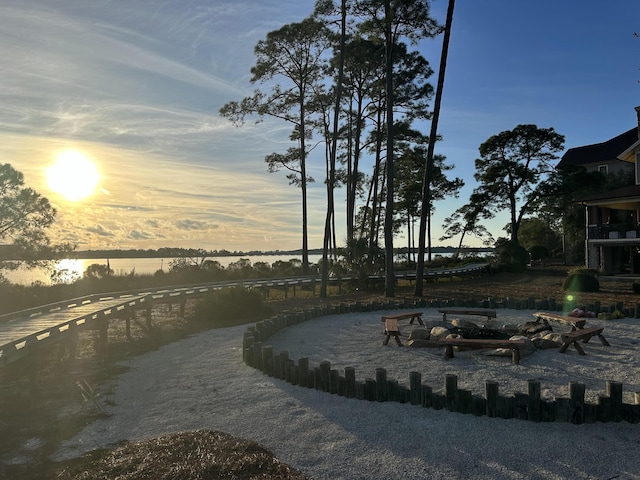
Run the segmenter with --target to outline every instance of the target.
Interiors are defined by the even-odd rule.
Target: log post
[[[450,411],[455,412],[457,409],[457,390],[458,392],[457,376],[453,374],[445,374],[445,408]]]
[[[621,382],[607,381],[606,386],[607,394],[610,399],[611,415],[611,420],[617,422],[621,421],[622,417],[623,403],[623,385]]]
[[[371,378],[365,379],[364,398],[370,401],[376,401],[376,390],[377,392],[376,380]],[[386,381],[385,384],[386,386]]]
[[[610,397],[603,395],[599,395],[597,404],[598,408],[597,420],[601,422],[606,422],[610,421],[611,417],[611,401]]]
[[[428,385],[421,385],[421,403],[422,407],[426,408],[430,408],[432,405],[432,387]]]
[[[486,392],[487,408],[486,412],[487,416],[492,417],[497,416],[498,412],[497,408],[498,398],[498,383],[494,381],[487,381],[485,385]]]
[[[529,399],[528,395],[517,391],[514,395],[514,410],[513,414],[515,418],[524,420],[528,420],[528,407]]]
[[[345,372],[346,388],[345,395],[347,398],[351,398],[355,397],[356,393],[356,386],[355,367],[345,367],[344,372]]]
[[[260,359],[255,363],[258,363],[257,367],[265,373],[272,375],[272,372],[269,372],[267,366],[272,358],[273,356],[273,347],[270,345],[265,345],[261,347],[261,352]]]
[[[309,361],[308,357],[304,357],[299,359],[298,364],[299,378],[298,382],[301,387],[310,387],[313,385],[309,385],[308,379],[309,375]]]
[[[457,412],[465,414],[469,414],[472,413],[472,405],[473,399],[471,390],[461,389],[457,389]]]
[[[393,401],[402,403],[402,395],[400,391],[400,387],[397,380],[392,379],[388,379],[386,384],[387,396],[387,401]]]
[[[333,394],[337,394],[338,393],[338,389],[339,379],[340,378],[339,373],[337,369],[331,369],[329,373],[329,393]]]
[[[282,380],[286,380],[289,356],[289,353],[286,351],[281,351],[278,355],[278,361],[279,369],[276,377]]]
[[[485,398],[480,395],[472,395],[472,411],[471,413],[475,416],[482,416],[486,414],[486,405],[487,403]]]
[[[376,388],[375,399],[379,402],[383,402],[388,400],[387,383],[387,374],[386,369],[382,368],[376,368]]]
[[[421,372],[410,372],[409,377],[410,375],[410,403],[413,405],[419,405],[421,402]]]
[[[325,392],[329,392],[330,388],[330,379],[331,363],[328,361],[322,361],[319,366],[320,370],[320,390]],[[318,388],[318,386],[315,387]]]
[[[530,420],[537,422],[541,421],[541,390],[540,381],[530,380],[528,382],[528,404],[527,408],[529,421]]]
[[[569,382],[569,404],[568,421],[575,424],[580,424],[584,423],[585,417],[585,407],[584,403],[585,395],[585,384],[574,382]]]

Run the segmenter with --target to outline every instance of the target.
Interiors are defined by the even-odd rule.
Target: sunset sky
[[[301,248],[300,190],[289,185],[284,173],[268,174],[264,157],[272,152],[283,152],[290,146],[288,125],[273,121],[236,128],[217,114],[223,104],[251,94],[250,69],[254,64],[253,47],[266,33],[310,15],[314,2],[309,0],[0,0],[0,163],[9,163],[25,174],[26,183],[51,200],[58,210],[54,238],[78,244],[78,249],[184,247],[236,250],[285,250]],[[438,203],[433,222],[433,243],[439,246],[443,219],[465,202],[476,185],[473,176],[479,145],[491,136],[525,122],[553,128],[566,137],[566,148],[604,141],[637,125],[634,107],[640,104],[640,37],[640,1],[567,1],[457,0],[439,132],[444,137],[435,150],[457,167],[451,173],[467,181],[459,199]],[[316,180],[309,190],[309,246],[321,247],[325,207],[324,162],[319,156],[310,160],[311,174]],[[78,180],[63,172],[70,185],[54,187],[47,173],[62,152],[87,158],[96,166],[94,189],[88,176]],[[442,37],[420,43],[419,48],[437,72]],[[444,24],[447,0],[433,1],[432,14]],[[495,237],[504,235],[505,216],[488,225]],[[85,199],[68,198],[81,183],[93,192]],[[337,220],[342,240],[344,219],[341,211]],[[407,242],[398,237],[396,246]],[[428,123],[420,127],[428,134]]]

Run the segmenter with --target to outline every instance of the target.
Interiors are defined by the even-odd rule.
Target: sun
[[[69,201],[80,201],[88,197],[94,193],[100,180],[100,176],[95,163],[79,151],[71,150],[60,153],[57,157],[55,163],[50,166],[46,169],[46,176],[49,188],[54,192],[59,194]]]

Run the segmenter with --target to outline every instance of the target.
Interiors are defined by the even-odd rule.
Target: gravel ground
[[[313,479],[422,479],[426,478],[521,479],[640,479],[640,464],[636,453],[640,445],[640,426],[626,423],[587,424],[543,423],[470,416],[405,404],[366,402],[293,386],[247,367],[242,361],[241,346],[244,326],[206,331],[125,362],[130,370],[114,379],[114,390],[104,403],[110,417],[92,422],[80,434],[64,443],[55,458],[71,458],[94,449],[185,430],[211,429],[254,440],[271,451],[281,460]],[[526,391],[526,380],[535,378],[541,381],[544,396],[566,395],[568,380],[587,383],[587,397],[603,393],[606,380],[623,381],[626,395],[640,390],[640,361],[636,353],[639,320],[605,321],[605,334],[612,347],[604,347],[595,338],[586,346],[587,356],[579,357],[574,350],[562,356],[557,350],[539,351],[523,359],[518,367],[505,358],[487,357],[476,351],[462,352],[446,363],[439,349],[414,349],[392,345],[382,347],[380,312],[347,314],[320,318],[286,330],[271,338],[275,351],[288,350],[291,358],[309,357],[312,364],[328,359],[334,368],[355,367],[358,380],[373,376],[376,367],[387,367],[388,376],[408,385],[409,371],[421,371],[423,383],[442,388],[445,373],[458,374],[460,388],[482,389],[486,380],[498,380],[500,392]],[[499,311],[499,321],[520,322],[532,320],[531,311]],[[424,316],[436,322],[438,314],[427,309]],[[588,326],[598,324],[598,320],[589,320]]]

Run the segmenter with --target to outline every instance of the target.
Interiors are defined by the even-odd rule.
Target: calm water
[[[71,282],[81,277],[88,266],[94,264],[107,265],[107,262],[116,275],[125,275],[134,272],[138,274],[152,274],[159,270],[168,271],[172,258],[115,258],[113,259],[66,259],[58,261],[56,268],[60,274],[60,280],[67,282]],[[3,273],[13,284],[30,285],[35,282],[41,282],[46,285],[51,284],[51,272],[43,269],[17,269],[19,270]],[[207,257],[212,260],[217,261],[225,268],[231,263],[236,262],[242,258],[249,259],[252,265],[258,262],[264,262],[270,265],[277,261],[288,261],[294,259],[301,261],[301,257],[289,256],[266,255],[262,256],[237,256]],[[314,264],[321,260],[321,255],[309,255],[309,264]]]
[[[114,258],[112,259],[66,259],[58,261],[56,268],[59,273],[60,281],[69,283],[81,277],[86,269],[92,264],[109,265],[116,275],[137,274],[152,274],[159,270],[168,271],[173,258]],[[51,285],[51,272],[43,269],[19,269],[15,271],[3,272],[7,279],[13,283],[23,285],[30,285],[36,281],[46,285]],[[256,255],[252,256],[235,256],[207,257],[212,260],[217,261],[225,268],[241,259],[248,259],[252,265],[259,262],[264,262],[271,265],[277,261],[301,260],[301,257],[286,255]],[[322,255],[309,255],[309,261],[311,265],[316,264],[321,260]]]

